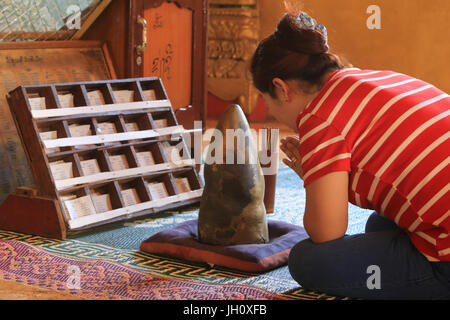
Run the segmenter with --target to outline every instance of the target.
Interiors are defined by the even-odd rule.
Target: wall
[[[303,0],[303,9],[318,21],[328,27],[330,51],[345,58],[356,67],[379,70],[385,69],[392,70],[410,75],[431,83],[446,92],[450,92],[449,66],[450,48],[449,30],[450,26],[450,0],[444,0],[335,0]],[[261,37],[267,36],[274,30],[277,22],[284,12],[282,0],[260,0],[261,16]],[[366,25],[366,21],[370,15],[365,12],[370,5],[378,5],[381,10],[381,30],[369,30]]]

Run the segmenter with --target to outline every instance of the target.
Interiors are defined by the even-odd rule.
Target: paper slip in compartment
[[[39,133],[40,136],[43,141],[48,140],[57,139],[57,131],[50,131],[46,132],[43,132]],[[58,152],[61,150],[57,147],[53,148],[45,148],[45,152],[47,153],[51,153]]]
[[[138,162],[140,166],[147,166],[154,165],[155,163],[153,156],[151,152],[152,151],[143,151],[141,152],[137,152],[136,154]]]
[[[69,108],[74,107],[74,98],[73,94],[69,94],[71,93],[67,94],[58,95],[58,99],[62,108]]]
[[[110,195],[108,194],[93,194],[92,196],[91,194],[92,201],[94,205],[96,213],[100,213],[110,211],[113,209],[111,203]]]
[[[167,127],[168,123],[167,119],[156,119],[158,120],[153,120],[155,127],[156,128],[162,128]]]
[[[130,189],[122,190],[121,192],[124,203],[125,206],[129,206],[134,205],[140,202],[136,189],[132,188]]]
[[[129,168],[129,166],[126,155],[124,154],[119,154],[121,155],[117,155],[109,156],[110,161],[112,170],[116,171],[120,170],[124,170]]]
[[[104,98],[100,90],[96,90],[88,92],[88,96],[90,104],[91,105],[104,105],[105,103]]]
[[[71,134],[72,137],[78,137],[91,136],[92,134],[91,128],[89,124],[81,125],[75,124],[73,124],[69,126],[69,130]],[[75,148],[87,148],[92,147],[89,145],[76,145]]]
[[[151,89],[149,90],[143,90],[144,98],[147,102],[148,101],[156,100],[156,97],[155,90]]]
[[[72,162],[57,161],[57,162],[50,163],[50,169],[55,180],[61,180],[73,178],[73,172],[72,168],[73,164]]]
[[[31,110],[42,110],[46,109],[45,97],[36,97],[32,98],[28,98],[29,103],[31,108]]]
[[[63,195],[59,197],[62,203],[63,209],[63,210],[65,213],[69,213],[69,212],[66,206],[65,202],[69,200],[73,200],[77,198],[78,197],[74,194],[71,194],[67,195]],[[70,218],[70,213],[69,216]]]
[[[103,123],[98,123],[98,134],[112,134],[117,133],[116,127],[114,123],[110,122],[101,122]],[[109,145],[116,145],[121,143],[119,142],[112,142],[108,143],[105,144]]]
[[[191,191],[190,185],[188,179],[189,178],[184,177],[182,178],[175,178],[175,183],[179,192],[182,193]]]
[[[138,124],[135,122],[129,122],[131,123],[126,123],[125,126],[127,131],[130,132],[134,131],[138,131],[140,130]]]
[[[85,176],[90,175],[96,174],[101,172],[97,159],[90,159],[86,160],[80,161],[81,165],[81,167]]]
[[[117,133],[116,127],[114,123],[110,122],[100,122],[102,123],[98,123],[98,134],[108,134]]]
[[[81,217],[96,214],[96,211],[93,203],[91,197],[87,196],[82,197],[71,200],[65,200],[64,203],[66,209],[71,219],[75,219]]]
[[[114,92],[113,90],[116,101],[116,103],[122,103],[133,102],[134,100],[134,91],[130,90],[117,90],[115,91]]]
[[[75,124],[73,124],[69,126],[69,129],[72,137],[77,137],[88,136],[92,135],[91,128],[90,124],[81,125]]]
[[[154,200],[165,198],[170,196],[169,195],[166,188],[164,183],[162,182],[157,183],[153,182],[155,183],[148,183],[148,188],[152,197],[153,201]]]
[[[57,131],[48,131],[46,132],[40,132],[39,134],[42,140],[46,140],[57,139]]]

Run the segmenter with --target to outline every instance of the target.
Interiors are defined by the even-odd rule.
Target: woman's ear
[[[277,95],[279,98],[286,102],[289,102],[290,100],[290,92],[289,87],[286,82],[279,78],[274,78],[272,81],[272,82],[275,87]],[[278,95],[280,92],[281,96]]]

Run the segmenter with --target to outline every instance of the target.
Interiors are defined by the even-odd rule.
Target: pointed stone
[[[249,125],[241,108],[237,105],[230,105],[222,114],[215,131],[223,134],[223,163],[215,162],[210,164],[206,163],[204,169],[205,184],[198,217],[198,234],[200,242],[216,245],[230,245],[267,243],[269,240],[265,206],[263,201],[264,195],[264,177],[258,159],[257,149],[252,136]],[[240,132],[245,134],[245,146],[239,145],[237,139],[232,143],[226,143],[227,129],[234,133]],[[208,155],[214,155],[220,154],[216,144],[210,144]],[[228,160],[233,159],[233,164],[226,160],[228,152]],[[211,142],[215,139],[213,134]]]

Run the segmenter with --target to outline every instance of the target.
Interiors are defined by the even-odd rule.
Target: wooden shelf
[[[200,201],[204,185],[195,168],[195,164],[183,138],[184,128],[179,125],[160,79],[146,78],[56,84],[18,87],[9,93],[8,101],[28,159],[36,186],[35,196],[57,203],[57,209],[46,211],[48,215],[54,215],[53,220],[60,222],[51,224],[52,228],[61,228],[65,230],[39,230],[38,226],[33,229],[34,233],[46,236],[50,234],[64,238],[66,234],[120,220],[128,219],[158,211],[177,208]],[[14,211],[21,211],[20,201],[8,201],[8,213],[0,207],[0,226],[18,231],[30,230],[22,226],[26,221],[14,221],[11,204],[18,206]],[[8,224],[2,225],[2,216],[8,216]],[[41,210],[37,209],[29,215],[39,215]],[[17,200],[18,194],[12,194],[12,199]],[[19,217],[27,216],[22,212]]]

